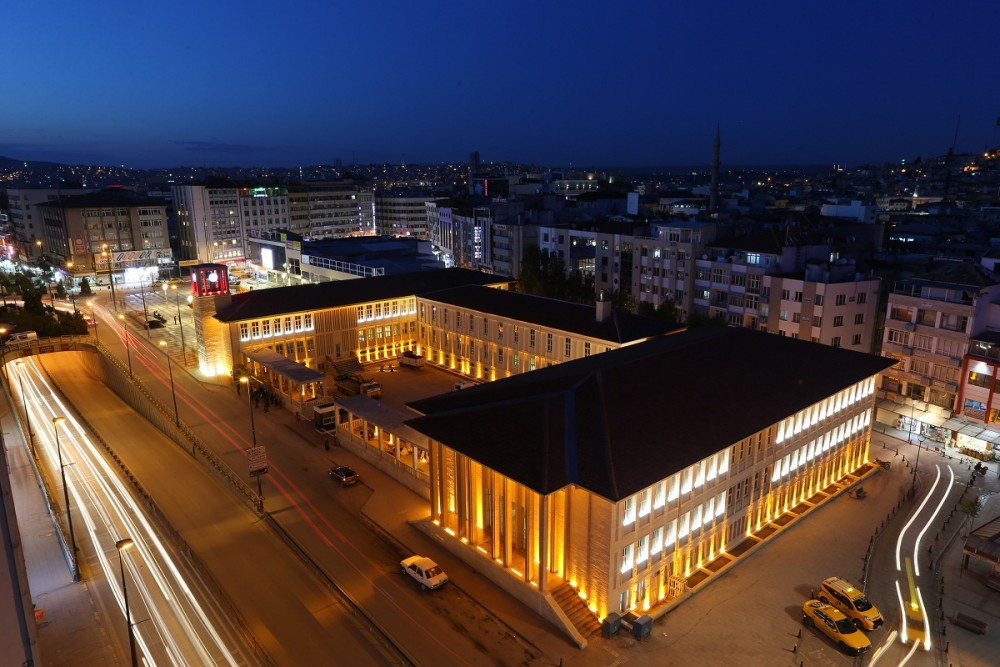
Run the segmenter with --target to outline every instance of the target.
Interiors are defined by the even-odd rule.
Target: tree
[[[67,296],[67,291],[65,286],[63,282],[58,282],[55,292],[56,297],[64,300]]]
[[[969,500],[963,501],[960,507],[960,511],[967,517],[967,521],[971,523],[980,512],[983,506],[979,502],[978,498],[974,498]]]
[[[92,295],[92,291],[90,285],[89,279],[85,277],[81,279],[79,291],[81,297],[87,297]]]

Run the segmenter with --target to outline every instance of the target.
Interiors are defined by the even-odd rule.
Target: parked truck
[[[424,357],[411,351],[408,350],[403,352],[399,359],[399,366],[406,366],[414,368],[421,368],[424,364]]]
[[[380,384],[368,378],[356,374],[354,375],[344,375],[336,377],[335,384],[338,391],[345,395],[364,395],[373,398],[379,398],[382,394],[382,388]]]

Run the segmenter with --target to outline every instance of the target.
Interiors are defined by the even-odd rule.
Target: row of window
[[[416,311],[416,303],[414,298],[409,299],[388,301],[357,306],[357,322],[359,323],[391,317],[396,317],[403,315],[414,314]]]
[[[623,525],[628,526],[636,521],[636,502],[638,498],[638,517],[644,517],[650,513],[651,509],[661,509],[667,501],[673,502],[681,495],[685,495],[726,473],[729,468],[729,458],[726,451],[721,451],[691,466],[624,500],[623,511]]]
[[[914,348],[947,356],[956,357],[964,357],[966,340],[929,336],[896,329],[888,328],[886,332],[886,342]]]
[[[635,566],[641,566],[648,560],[653,560],[676,542],[681,542],[690,534],[695,533],[703,527],[712,523],[716,518],[724,515],[726,511],[726,490],[664,525],[656,527],[650,533],[640,536],[636,542],[623,547],[621,558],[620,573],[629,575]]]
[[[869,378],[821,401],[793,415],[778,423],[776,444],[780,445],[783,441],[796,435],[804,429],[808,428],[871,395],[875,390],[875,378]]]
[[[776,482],[804,465],[816,457],[841,444],[850,437],[870,424],[871,410],[867,410],[864,414],[857,415],[849,421],[838,426],[780,459],[775,463],[771,481]]]
[[[240,340],[244,341],[288,334],[304,331],[313,331],[313,314],[307,313],[292,316],[278,317],[240,323]]]

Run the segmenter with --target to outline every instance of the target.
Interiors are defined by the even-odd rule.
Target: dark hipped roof
[[[473,285],[459,287],[421,294],[425,298],[459,307],[472,309],[496,315],[622,344],[662,334],[679,327],[668,325],[664,321],[612,309],[610,316],[604,321],[597,321],[595,306],[574,303],[543,297]]]
[[[408,273],[249,291],[233,296],[231,304],[219,310],[214,317],[223,322],[242,321],[283,314],[344,306],[371,301],[404,297],[461,285],[496,285],[509,283],[512,279],[459,268],[449,268]]]
[[[410,407],[425,415],[408,421],[407,425],[544,495],[574,483],[616,502],[850,385],[892,366],[894,360],[775,335],[728,327],[702,327],[494,382],[413,402]]]

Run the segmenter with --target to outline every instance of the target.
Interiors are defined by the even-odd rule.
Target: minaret
[[[720,152],[721,142],[719,125],[717,125],[714,142],[712,168],[711,186],[709,208],[709,214],[712,215],[717,213],[719,186],[720,158]]]

